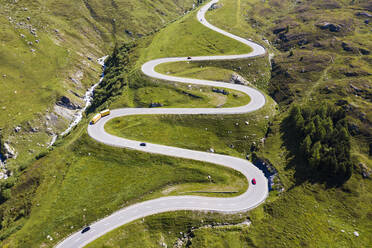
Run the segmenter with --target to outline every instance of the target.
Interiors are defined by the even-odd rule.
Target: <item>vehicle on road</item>
[[[95,124],[101,119],[102,115],[99,113],[97,114],[92,118],[91,123],[91,124]]]
[[[145,152],[151,152],[165,156],[169,156],[197,160],[219,164],[243,173],[248,181],[251,180],[249,187],[253,187],[240,197],[211,199],[211,198],[201,197],[197,200],[192,202],[189,197],[185,196],[165,197],[139,203],[136,207],[128,206],[120,210],[120,216],[118,219],[118,212],[96,222],[88,235],[81,234],[82,238],[78,240],[75,235],[71,235],[55,248],[76,247],[82,247],[88,240],[99,237],[110,231],[111,226],[106,226],[106,223],[112,223],[118,221],[117,225],[123,225],[131,222],[138,217],[138,213],[142,216],[146,216],[164,212],[191,208],[195,210],[200,209],[212,211],[226,212],[239,211],[243,209],[252,209],[264,202],[268,194],[268,188],[262,172],[248,161],[245,161],[246,166],[250,166],[252,170],[252,174],[248,177],[244,173],[246,170],[245,165],[235,167],[234,165],[236,158],[223,155],[223,160],[220,154],[212,154],[215,152],[213,148],[209,149],[209,154],[173,147],[150,144],[150,148],[145,148],[148,144],[124,139],[115,139],[110,135],[106,135],[105,129],[97,125],[90,125],[88,128],[88,133],[93,139],[111,146],[134,149]],[[258,90],[251,88],[239,86],[239,90],[249,95],[255,104],[251,104],[239,107],[231,112],[226,108],[224,109],[213,110],[213,114],[241,114],[260,109],[265,105],[265,98],[263,94],[259,94]],[[142,65],[142,72],[147,76],[157,79],[174,79],[166,75],[160,75],[154,69],[157,65],[168,62],[174,62],[174,58],[163,58],[163,59],[149,61]],[[157,114],[189,114],[189,110],[162,108],[164,109],[158,109]],[[248,58],[259,55],[265,54],[265,49],[258,45],[252,46],[253,52],[249,54],[243,55],[243,57]],[[149,114],[144,107],[141,109],[136,109],[136,113],[128,113],[124,108],[122,112],[115,112],[115,117],[121,116],[127,116],[135,114]],[[242,58],[241,54],[215,58],[211,57],[195,57],[199,60],[211,61],[223,58],[229,59]],[[199,85],[204,85],[220,87],[220,83],[216,81],[208,82],[201,80]],[[203,12],[199,12],[203,16],[210,6],[219,0],[214,0],[202,8]],[[176,82],[185,83],[189,84],[189,79],[178,77]],[[237,40],[236,36],[228,33],[220,31],[216,28],[216,31]],[[202,108],[194,111],[200,111],[201,114],[211,114],[211,112]],[[212,29],[215,27],[207,22],[202,23]],[[260,185],[256,185],[256,177],[261,181]],[[181,57],[176,60],[184,61],[185,57]],[[188,62],[194,59],[186,56]],[[233,202],[233,207],[227,206]],[[106,118],[114,117],[113,115]],[[232,86],[227,88],[232,89]],[[245,44],[248,45],[246,40]]]
[[[106,109],[100,112],[101,116],[102,117],[110,115],[110,110],[108,109]]]
[[[89,231],[90,229],[90,227],[88,226],[84,228],[81,232],[82,234]]]
[[[111,110],[108,109],[104,110],[99,113],[97,113],[93,118],[92,117],[91,124],[95,124],[103,117],[110,115],[110,111]]]

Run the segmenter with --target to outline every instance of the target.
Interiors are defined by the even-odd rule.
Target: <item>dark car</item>
[[[146,143],[140,143],[140,146],[144,146],[142,147],[146,146]]]
[[[189,57],[187,57],[188,60],[192,60],[191,59],[190,55]]]
[[[252,180],[252,184],[255,185],[256,185],[256,179],[254,177]]]
[[[90,229],[89,225],[88,227],[86,227],[80,232],[83,233],[88,232]]]

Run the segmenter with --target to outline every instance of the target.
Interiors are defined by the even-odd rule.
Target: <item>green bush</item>
[[[44,151],[42,152],[37,155],[36,155],[35,159],[38,160],[46,156],[48,153],[47,151]]]
[[[0,184],[0,204],[6,201],[11,198],[11,189],[14,185],[15,184],[15,180],[14,177],[11,177],[6,180],[1,181]]]

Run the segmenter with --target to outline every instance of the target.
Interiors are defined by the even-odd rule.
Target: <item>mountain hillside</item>
[[[86,90],[98,81],[102,70],[96,60],[104,55],[109,54],[116,43],[125,42],[143,37],[155,31],[193,8],[198,2],[193,0],[181,1],[176,0],[156,1],[144,1],[122,0],[105,1],[101,0],[81,0],[77,1],[61,0],[0,0],[0,7],[0,113],[0,122],[1,134],[9,149],[2,154],[2,159],[11,158],[7,162],[8,171],[1,171],[9,175],[22,166],[26,166],[28,161],[46,148],[52,140],[54,135],[64,130],[74,117],[75,113],[85,105],[83,98]]]
[[[263,171],[270,181],[270,193],[265,202],[251,211],[233,214],[225,214],[194,211],[176,211],[146,217],[117,228],[91,243],[86,247],[180,247],[372,247],[372,215],[371,59],[372,45],[371,30],[372,6],[369,0],[222,0],[205,14],[209,22],[222,29],[265,46],[268,55],[249,59],[222,61],[192,61],[160,64],[156,70],[167,75],[213,80],[250,85],[264,93],[267,103],[261,110],[241,115],[181,115],[133,116],[111,120],[104,128],[108,133],[135,140],[216,153],[247,159]],[[141,65],[148,60],[169,56],[191,56],[247,53],[250,49],[203,26],[195,17],[199,1],[114,1],[93,0],[77,1],[6,1],[0,0],[4,33],[1,37],[5,56],[13,56],[0,64],[0,68],[9,66],[0,86],[9,91],[0,100],[5,105],[0,114],[4,114],[0,151],[4,155],[13,146],[19,154],[17,159],[8,159],[8,166],[14,167],[14,175],[0,182],[0,246],[7,248],[52,247],[63,239],[100,219],[135,203],[164,196],[195,195],[218,197],[232,197],[246,191],[251,185],[240,173],[217,165],[108,146],[92,139],[87,132],[90,118],[97,112],[107,108],[136,107],[140,108],[157,107],[175,108],[239,106],[250,101],[249,97],[237,92],[203,86],[188,85],[149,78],[141,72]],[[109,53],[104,71],[105,77],[96,91],[93,103],[78,126],[46,151],[45,144],[52,137],[43,132],[46,114],[53,121],[59,101],[71,106],[82,105],[78,96],[97,81],[102,69],[94,60]],[[56,133],[67,125],[56,121],[50,133]],[[39,78],[43,86],[32,85],[25,77]],[[36,38],[25,26],[37,25]]]

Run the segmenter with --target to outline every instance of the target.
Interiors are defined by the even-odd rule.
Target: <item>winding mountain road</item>
[[[268,183],[263,173],[247,160],[229,156],[148,143],[146,147],[140,146],[140,142],[114,136],[105,132],[104,127],[107,122],[114,118],[132,115],[188,114],[242,114],[258,110],[265,105],[265,96],[256,89],[246,86],[221,82],[194,79],[170,76],[161,74],[155,71],[156,66],[163,63],[183,61],[227,60],[249,58],[264,55],[266,51],[263,47],[253,42],[229,33],[214,26],[207,22],[204,15],[211,5],[220,0],[212,0],[198,11],[197,18],[202,24],[211,29],[251,47],[253,51],[248,54],[221,56],[204,56],[187,59],[187,57],[163,58],[150,61],[141,66],[143,73],[150,77],[169,81],[226,88],[240,91],[250,96],[251,100],[246,106],[227,108],[127,108],[112,110],[110,115],[103,118],[97,123],[88,127],[88,134],[97,141],[112,146],[133,149],[146,152],[201,161],[215,164],[231,168],[240,172],[248,179],[249,186],[246,192],[236,197],[226,198],[191,196],[176,196],[164,197],[135,204],[120,210],[107,217],[92,224],[89,231],[84,233],[76,232],[57,245],[58,248],[73,248],[82,247],[108,232],[116,228],[140,218],[159,213],[178,210],[196,210],[215,211],[231,213],[249,210],[264,202],[268,194]],[[256,178],[257,184],[252,186],[251,178]]]

